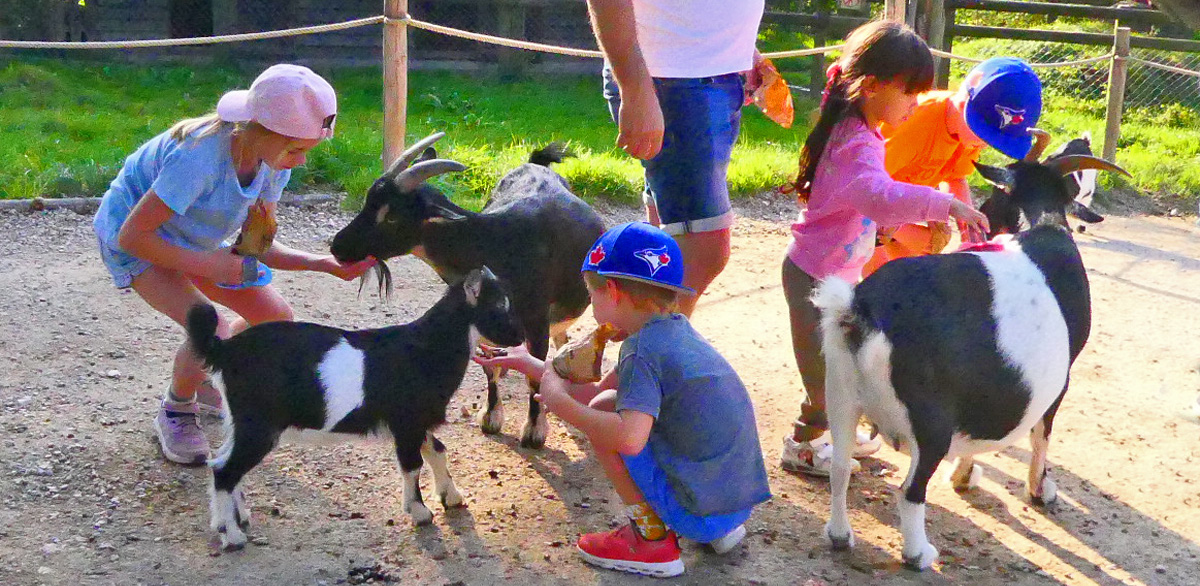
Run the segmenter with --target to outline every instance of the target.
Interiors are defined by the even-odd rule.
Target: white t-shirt
[[[651,77],[682,78],[708,77],[751,69],[758,30],[764,9],[764,0],[633,0],[638,42]]]

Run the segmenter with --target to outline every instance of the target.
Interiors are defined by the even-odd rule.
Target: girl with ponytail
[[[806,140],[799,159],[799,173],[794,186],[802,211],[791,229],[793,236],[782,269],[783,290],[788,303],[794,352],[807,394],[792,434],[786,437],[781,464],[785,469],[828,477],[832,451],[825,411],[825,371],[818,328],[819,314],[809,298],[818,281],[833,275],[854,283],[861,279],[862,269],[873,253],[877,226],[930,221],[945,222],[952,217],[986,234],[987,219],[973,207],[933,188],[898,182],[890,178],[884,167],[884,141],[878,130],[882,123],[897,125],[912,114],[918,93],[931,89],[934,75],[934,60],[925,42],[904,24],[891,21],[872,21],[849,33],[840,56],[827,71],[828,79],[818,118]],[[863,436],[855,450],[854,457],[864,457],[879,449],[879,440]]]

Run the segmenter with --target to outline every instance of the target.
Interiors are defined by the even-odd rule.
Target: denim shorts
[[[111,276],[115,286],[122,289],[131,287],[133,279],[150,267],[151,263],[128,254],[105,242],[97,236],[97,241],[101,257]]]
[[[651,449],[648,445],[639,454],[632,456],[621,456],[631,477],[642,493],[647,502],[669,528],[681,536],[699,543],[708,543],[725,536],[744,523],[751,515],[752,507],[734,513],[706,516],[699,516],[688,512],[678,500],[673,489],[670,485],[665,472],[655,462]]]
[[[663,114],[665,128],[662,149],[656,157],[643,163],[646,180],[646,204],[655,204],[664,230],[673,235],[721,230],[732,226],[733,217],[726,176],[733,146],[739,134],[744,82],[741,73],[731,73],[707,78],[654,78],[654,85]],[[613,119],[617,121],[620,105],[619,90],[610,69],[604,69],[604,93]]]

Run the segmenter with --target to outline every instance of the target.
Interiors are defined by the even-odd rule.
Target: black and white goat
[[[1016,232],[1022,213],[1032,227],[1003,242],[993,242],[976,251],[901,259],[886,264],[855,287],[839,279],[827,279],[812,297],[822,313],[823,349],[826,360],[828,415],[834,448],[831,478],[831,518],[824,531],[836,550],[854,545],[845,503],[858,418],[864,413],[894,446],[907,448],[912,460],[899,503],[904,562],[919,570],[931,566],[938,554],[925,535],[926,486],[942,459],[960,458],[950,479],[957,490],[973,487],[982,473],[971,457],[982,452],[1000,450],[1028,434],[1033,445],[1027,489],[1034,503],[1048,503],[1056,499],[1056,486],[1046,473],[1048,440],[1056,412],[1066,391],[1070,367],[1088,339],[1091,319],[1089,286],[1081,256],[1064,221],[1071,200],[1062,176],[1085,167],[1125,172],[1107,161],[1085,156],[1065,156],[1043,165],[1034,158],[1002,168],[978,166],[981,173],[1000,189],[991,200],[1003,213],[992,229]]]
[[[468,273],[461,284],[450,286],[441,299],[420,318],[407,324],[371,330],[349,331],[310,323],[280,322],[261,324],[223,341],[215,335],[218,317],[212,305],[196,305],[189,311],[187,328],[191,345],[213,371],[213,384],[223,392],[227,438],[212,461],[211,527],[220,533],[223,548],[239,548],[246,543],[245,528],[250,518],[240,486],[242,480],[277,444],[283,431],[293,429],[355,435],[391,434],[403,477],[403,508],[417,525],[429,523],[433,516],[422,501],[417,480],[424,460],[429,462],[434,474],[434,490],[445,507],[461,506],[462,500],[447,470],[444,445],[430,432],[445,421],[445,407],[460,384],[480,335],[506,346],[523,343],[522,332],[502,283],[486,268]]]
[[[580,270],[584,257],[605,228],[602,219],[588,204],[572,194],[566,181],[548,166],[561,161],[566,151],[557,143],[532,153],[529,163],[519,166],[500,180],[480,214],[458,207],[425,180],[442,173],[464,170],[463,164],[439,158],[430,146],[444,135],[438,132],[408,149],[370,189],[361,212],[333,238],[331,253],[341,261],[357,261],[372,255],[382,260],[411,253],[426,262],[445,280],[452,281],[471,269],[487,264],[511,290],[514,309],[523,325],[530,354],[545,359],[551,337],[559,347],[566,341],[565,331],[588,307],[590,300]],[[544,444],[547,431],[546,417],[533,397],[537,384],[529,379],[528,418],[521,435],[521,446],[538,448]],[[497,386],[498,371],[487,368],[487,403],[478,416],[483,433],[499,433],[504,419]]]

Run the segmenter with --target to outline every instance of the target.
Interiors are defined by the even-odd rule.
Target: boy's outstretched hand
[[[546,368],[542,375],[539,391],[534,397],[548,412],[555,413],[561,416],[561,410],[570,403],[576,403],[575,399],[571,397],[568,391],[569,383],[555,372],[553,368]]]

